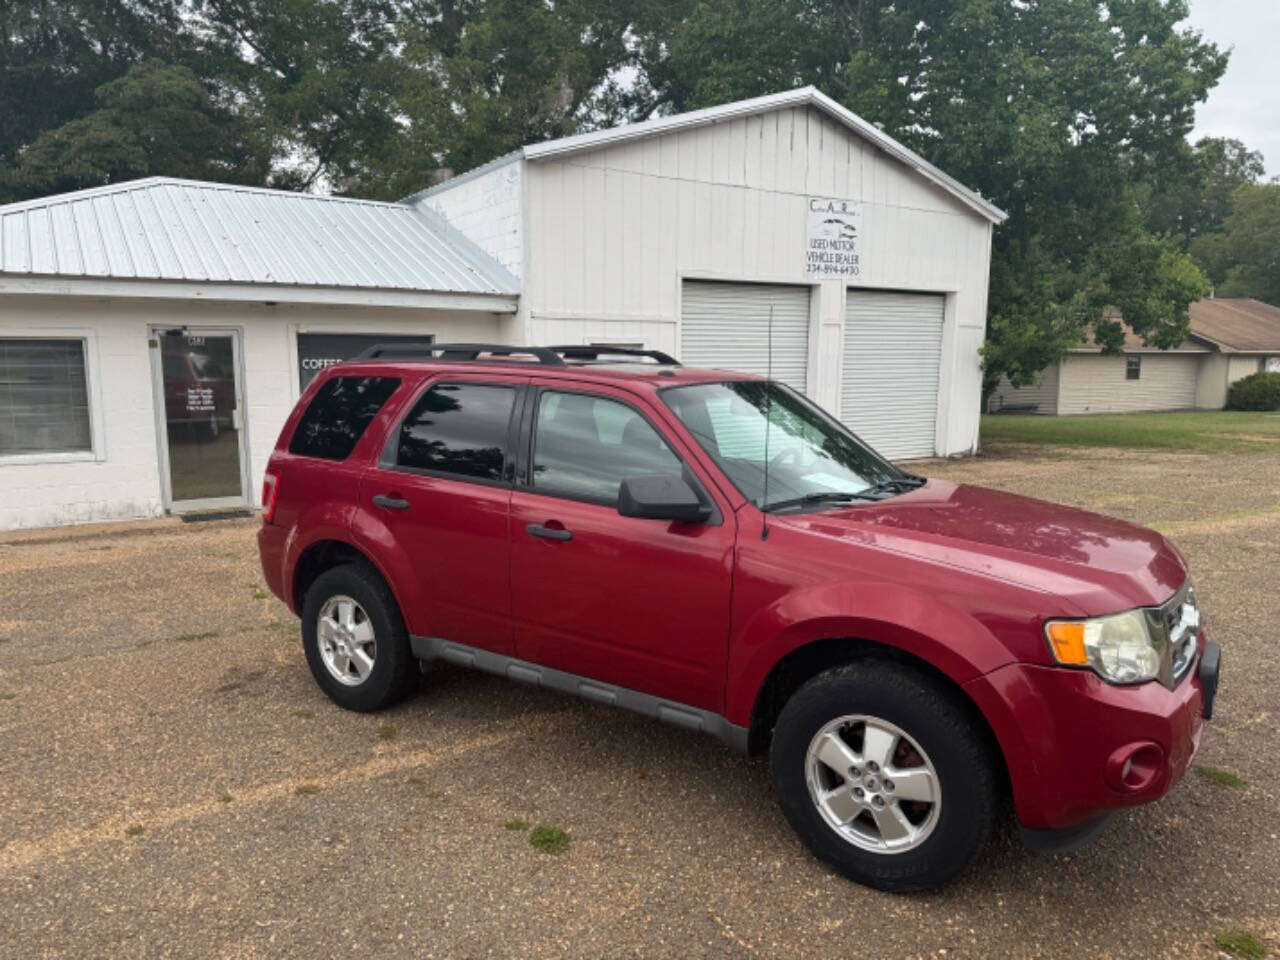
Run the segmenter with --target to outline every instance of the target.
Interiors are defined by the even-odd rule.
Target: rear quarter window
[[[374,377],[335,377],[327,382],[317,391],[297,425],[289,445],[289,453],[335,461],[346,460],[372,420],[401,383],[398,378]]]

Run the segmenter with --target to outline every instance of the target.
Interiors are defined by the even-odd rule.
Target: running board
[[[496,674],[517,681],[581,697],[597,703],[614,706],[644,715],[680,728],[714,735],[736,752],[747,753],[748,729],[730,723],[723,715],[661,699],[648,694],[439,638],[411,636],[412,652],[423,661],[439,660]]]

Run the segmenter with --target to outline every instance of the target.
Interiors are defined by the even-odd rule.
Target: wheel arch
[[[776,720],[787,700],[810,679],[829,669],[863,660],[870,660],[898,664],[926,675],[946,689],[954,703],[970,718],[985,744],[1006,797],[1011,797],[1011,781],[1006,759],[994,729],[983,711],[956,679],[924,658],[899,646],[860,637],[825,637],[793,648],[776,662],[766,676],[754,699],[748,728],[747,747],[749,754],[760,754],[768,749]]]
[[[290,585],[290,594],[295,610],[301,613],[307,592],[318,577],[329,569],[346,564],[361,563],[377,574],[391,593],[403,615],[403,610],[392,581],[369,554],[347,540],[330,537],[314,541],[301,550],[293,566]]]

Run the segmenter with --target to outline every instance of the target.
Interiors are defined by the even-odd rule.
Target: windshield
[[[911,479],[857,440],[847,429],[803,397],[780,383],[763,381],[725,381],[668,388],[661,393],[666,403],[744,496],[762,509],[843,494],[854,495]],[[767,500],[765,488],[766,445],[768,466]]]

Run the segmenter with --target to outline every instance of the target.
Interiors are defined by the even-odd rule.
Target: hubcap
[[[806,778],[810,796],[825,821],[845,840],[864,850],[880,853],[898,853],[913,849],[925,841],[936,826],[941,806],[941,793],[937,772],[925,752],[902,730],[888,721],[864,715],[849,715],[834,719],[814,735],[806,755]]]
[[[367,679],[373,668],[376,651],[374,630],[366,612],[354,599],[344,595],[335,595],[327,600],[319,613],[317,625],[318,646],[322,661],[332,676],[345,685],[358,685]]]

